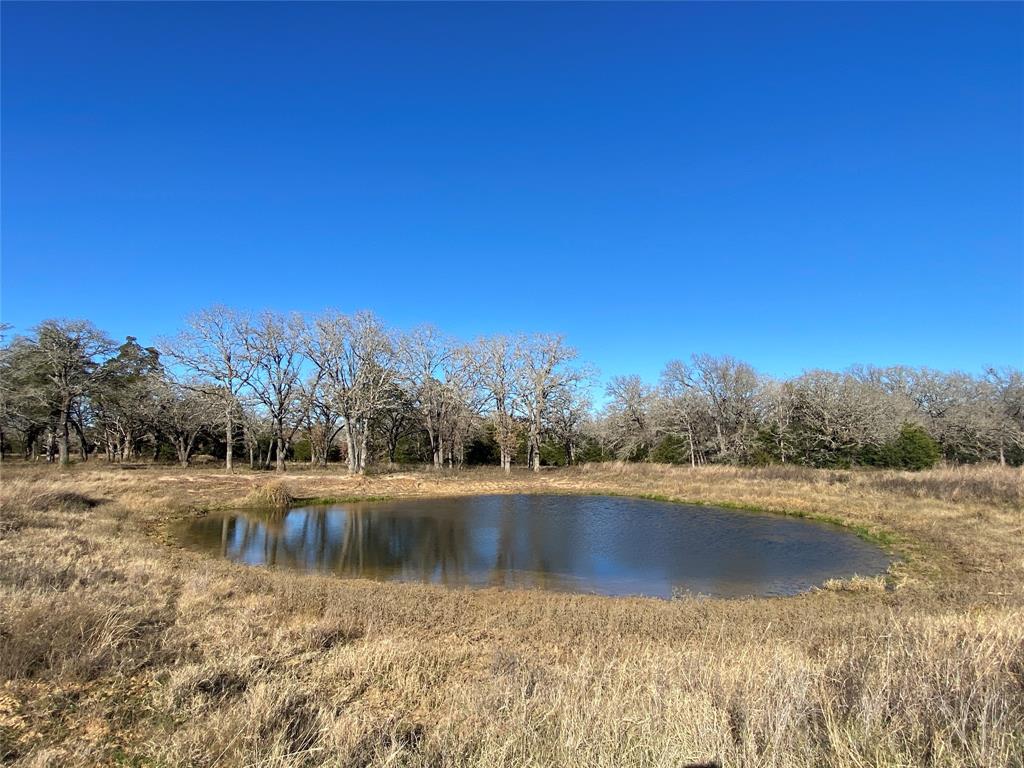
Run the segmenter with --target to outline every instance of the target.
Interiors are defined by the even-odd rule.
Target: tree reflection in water
[[[242,512],[193,522],[181,535],[186,544],[241,562],[334,573],[342,576],[431,582],[454,586],[532,587],[613,594],[642,594],[670,597],[676,590],[715,595],[792,594],[831,578],[884,572],[889,561],[883,552],[841,529],[793,519],[624,498],[511,495],[364,503],[299,508],[271,516]]]
[[[400,574],[406,577],[418,576],[421,580],[445,583],[459,580],[465,570],[462,554],[466,549],[466,528],[453,520],[416,517],[399,518],[362,509],[305,508],[278,515],[238,514],[222,520],[221,554],[230,559],[249,563],[300,568],[306,570],[330,571],[340,575],[377,578]]]

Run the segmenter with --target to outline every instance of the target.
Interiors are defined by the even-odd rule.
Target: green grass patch
[[[291,507],[306,506],[321,506],[352,503],[391,501],[393,497],[385,495],[373,495],[367,496],[363,496],[331,496],[309,497],[301,497],[297,498],[292,501]]]

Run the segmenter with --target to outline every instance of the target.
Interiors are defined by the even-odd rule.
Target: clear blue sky
[[[978,370],[984,363],[1024,365],[1024,4],[527,4],[3,4],[2,8],[2,318],[22,330],[49,316],[87,317],[117,337],[135,333],[145,342],[177,328],[184,314],[212,303],[304,311],[369,308],[399,327],[427,320],[460,336],[518,330],[563,332],[605,375],[632,372],[654,379],[666,360],[693,352],[732,353],[773,374],[871,361]]]

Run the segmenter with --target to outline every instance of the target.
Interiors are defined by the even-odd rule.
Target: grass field
[[[906,473],[607,465],[507,477],[488,469],[452,474],[398,472],[354,478],[335,472],[295,471],[274,490],[294,497],[331,498],[516,492],[621,493],[753,508],[832,519],[882,543],[901,557],[886,578],[842,582],[796,598],[668,601],[487,589],[477,591],[340,579],[239,566],[179,549],[167,531],[174,520],[250,500],[275,478],[268,474],[160,467],[111,467],[92,462],[62,471],[52,466],[4,464],[0,521],[0,760],[18,765],[275,766],[673,766],[709,762],[732,766],[1023,766],[1024,755],[1024,474],[994,467]]]

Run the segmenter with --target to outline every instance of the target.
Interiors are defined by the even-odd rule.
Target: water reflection
[[[830,578],[882,572],[889,563],[883,552],[839,528],[786,518],[625,498],[574,496],[501,495],[295,508],[277,516],[236,513],[191,522],[181,533],[185,545],[214,552],[234,561],[377,579],[412,580],[458,586],[530,587],[611,594],[640,594],[668,597],[676,591],[725,596],[794,594]]]

